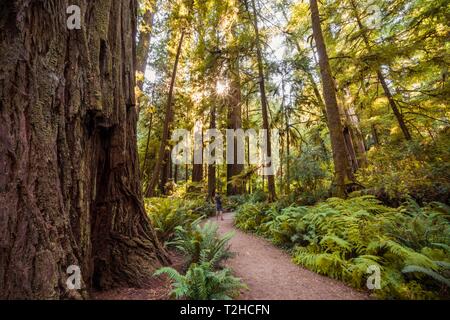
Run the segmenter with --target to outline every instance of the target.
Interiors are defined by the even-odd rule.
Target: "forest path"
[[[233,274],[243,280],[250,290],[243,290],[238,299],[247,300],[254,300],[258,299],[265,300],[357,300],[368,299],[368,295],[355,290],[336,280],[320,275],[296,265],[292,262],[289,254],[276,247],[268,241],[251,234],[247,234],[235,228],[233,224],[234,213],[224,213],[224,221],[218,221],[220,234],[224,234],[230,231],[234,231],[235,235],[230,241],[231,251],[235,253],[234,257],[226,261],[225,265],[233,270]],[[216,221],[215,217],[210,220]]]

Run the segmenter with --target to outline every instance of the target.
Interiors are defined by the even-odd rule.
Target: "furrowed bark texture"
[[[135,71],[136,0],[120,0],[78,1],[58,0],[36,1],[14,0],[0,6],[0,187],[0,298],[56,299],[86,297],[91,287],[106,288],[123,285],[138,285],[159,266],[167,262],[167,258],[148,220],[142,204],[136,148]],[[66,269],[71,265],[78,265],[81,270],[83,291],[68,290]],[[81,30],[68,30],[66,8],[73,3],[81,8]]]
[[[327,123],[330,133],[330,138],[332,147],[335,173],[335,188],[334,195],[338,197],[346,197],[346,184],[352,181],[350,174],[350,165],[347,157],[347,153],[337,101],[335,85],[332,77],[330,64],[322,31],[318,5],[316,0],[310,0],[311,19],[312,23],[313,35],[316,44],[319,61],[323,89],[324,101],[326,107]]]

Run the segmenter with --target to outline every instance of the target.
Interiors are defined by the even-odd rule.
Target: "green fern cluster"
[[[269,208],[267,204],[263,202],[248,202],[239,207],[240,208],[236,211],[235,220],[235,224],[237,227],[246,231],[258,232],[261,225],[270,220],[270,218],[267,212]]]
[[[175,246],[183,255],[187,257],[189,267],[185,275],[181,274],[173,268],[166,267],[158,270],[155,275],[167,274],[173,280],[172,285],[172,293],[175,298],[180,299],[193,299],[197,300],[216,299],[230,299],[239,295],[239,290],[246,287],[239,278],[233,277],[230,270],[222,267],[219,263],[232,256],[228,243],[234,234],[231,232],[221,237],[218,232],[218,225],[210,221],[202,224],[202,216],[191,223],[183,226],[179,226],[175,228],[175,237],[173,241],[166,243],[170,246]]]
[[[396,209],[384,206],[371,195],[346,199],[331,198],[312,207],[300,206],[291,206],[277,211],[275,205],[261,212],[253,213],[259,208],[254,204],[243,206],[238,212],[236,226],[262,234],[277,244],[288,248],[292,252],[294,261],[314,271],[346,282],[357,288],[365,289],[369,266],[375,265],[381,268],[381,290],[375,290],[375,295],[385,298],[402,298],[409,299],[442,297],[447,295],[449,279],[450,245],[450,208],[437,202],[422,208],[411,199],[401,207]]]
[[[218,224],[209,221],[201,225],[201,217],[193,222],[188,226],[183,227],[179,225],[176,229],[175,239],[168,244],[174,246],[184,254],[188,259],[189,264],[194,263],[208,263],[215,268],[218,268],[220,262],[232,256],[229,248],[228,241],[234,236],[233,232],[228,233],[221,237],[218,235]]]
[[[171,197],[166,198],[150,198],[145,200],[145,208],[159,239],[164,243],[171,240],[175,236],[175,231],[178,226],[188,226],[195,220],[203,216],[211,216],[215,211],[213,204],[207,202],[203,199],[194,199],[184,200]]]
[[[145,208],[159,239],[163,242],[170,240],[173,237],[176,227],[188,223],[192,220],[185,211],[178,209],[181,201],[170,198],[152,198],[150,199],[146,199],[145,204]]]
[[[167,267],[159,269],[154,275],[157,276],[164,274],[168,275],[173,281],[172,295],[177,299],[206,300],[229,300],[238,296],[240,290],[246,288],[239,278],[232,276],[230,269],[224,269],[216,271],[210,263],[203,263],[199,264],[193,263],[184,276],[182,275],[172,268]]]

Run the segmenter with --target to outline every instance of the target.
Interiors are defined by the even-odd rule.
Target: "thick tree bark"
[[[255,33],[256,48],[259,80],[260,94],[261,104],[263,123],[263,129],[265,129],[267,133],[267,154],[268,158],[272,157],[270,126],[268,118],[268,105],[265,84],[265,80],[263,64],[262,51],[259,32],[258,23],[257,12],[255,2],[255,0],[251,0],[252,7],[253,11],[253,25]],[[267,175],[268,183],[269,201],[276,200],[275,181],[274,175]]]
[[[310,0],[310,4],[313,33],[319,58],[319,63],[322,80],[324,98],[327,114],[327,122],[329,129],[332,148],[335,171],[335,186],[334,195],[341,197],[345,197],[346,193],[346,184],[351,180],[349,175],[350,171],[350,167],[348,161],[345,142],[344,138],[336,95],[336,91],[333,79],[331,73],[331,69],[322,32],[318,6],[316,0]]]
[[[30,1],[15,0],[3,5],[0,20],[0,171],[0,298],[19,298],[48,299],[85,297],[90,287],[106,288],[122,285],[138,285],[167,259],[144,211],[140,189],[136,144],[135,71],[136,0],[73,1],[82,9],[82,30],[67,30],[65,13],[70,2],[66,0]],[[71,264],[80,266],[84,290],[78,291],[67,289],[67,269]]]
[[[160,171],[163,164],[164,157],[169,136],[170,130],[170,125],[173,120],[173,109],[172,107],[174,91],[175,84],[178,66],[181,54],[183,42],[185,35],[184,29],[181,34],[176,53],[171,79],[167,103],[165,113],[165,118],[160,146],[158,154],[152,176],[150,181],[145,192],[147,197],[152,197],[154,193],[157,182],[160,175]]]

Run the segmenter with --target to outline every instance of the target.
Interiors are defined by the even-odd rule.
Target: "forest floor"
[[[234,237],[230,240],[231,250],[235,255],[226,261],[225,265],[232,269],[234,275],[242,279],[249,289],[243,290],[237,299],[244,300],[359,300],[369,299],[367,294],[355,290],[336,280],[315,273],[294,264],[288,253],[276,247],[268,241],[254,235],[245,233],[235,228],[233,224],[233,213],[224,213],[224,221],[219,221],[219,233],[224,234],[230,231],[234,231]],[[170,280],[161,278],[151,280],[141,288],[119,288],[102,292],[93,292],[92,299],[99,300],[150,300],[169,299],[170,291]],[[179,270],[183,268],[183,258],[171,252],[172,266]],[[217,219],[211,218],[212,222]]]
[[[242,291],[238,299],[247,300],[356,300],[370,299],[367,294],[355,290],[336,280],[318,274],[294,264],[288,253],[276,247],[268,241],[254,235],[245,233],[235,228],[233,224],[233,213],[224,213],[224,221],[219,221],[219,231],[222,235],[232,230],[236,235],[230,240],[231,250],[236,255],[226,261],[225,265],[233,270],[233,274],[242,279],[250,289]]]

